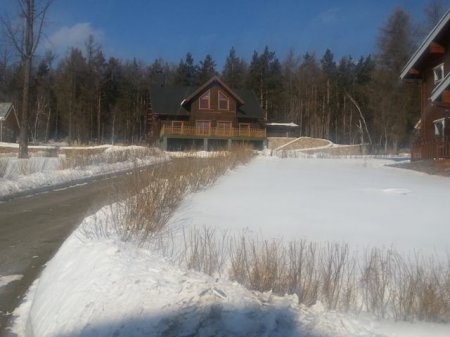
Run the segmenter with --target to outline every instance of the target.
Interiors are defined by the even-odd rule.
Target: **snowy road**
[[[0,204],[0,336],[2,336],[9,317],[7,313],[12,311],[19,302],[33,280],[37,277],[43,266],[58,249],[65,239],[87,214],[92,214],[114,197],[120,189],[121,184],[126,180],[123,175],[112,179],[97,181],[89,184],[13,200]]]

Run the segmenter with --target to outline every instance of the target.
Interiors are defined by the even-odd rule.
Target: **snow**
[[[207,158],[224,156],[228,155],[226,151],[177,151],[173,151],[171,152],[167,152],[167,153],[170,157],[177,158]]]
[[[164,156],[147,156],[146,158],[113,163],[100,163],[72,169],[60,169],[60,158],[44,157],[31,157],[27,159],[8,158],[7,166],[3,177],[0,177],[0,198],[20,192],[27,191],[59,185],[107,174],[129,170],[138,167],[146,166],[168,159]],[[142,149],[144,147],[136,146],[98,146],[96,147],[85,147],[82,149],[97,148],[106,148],[105,153],[119,151],[130,151]],[[70,148],[75,150],[75,147]]]
[[[230,232],[260,235],[265,238],[293,239],[305,239],[317,242],[346,242],[358,248],[380,246],[391,247],[407,252],[420,251],[424,253],[445,255],[450,252],[450,229],[443,215],[446,201],[450,199],[450,178],[433,176],[417,172],[383,166],[394,162],[390,160],[370,158],[348,159],[284,159],[260,156],[248,165],[220,180],[213,188],[191,195],[183,201],[171,221],[173,225],[214,227]]]
[[[89,149],[107,149],[113,147],[112,145],[106,145],[108,144],[103,145],[89,146],[59,146],[62,144],[66,144],[64,143],[52,143],[48,145],[29,145],[28,147],[29,149],[33,149],[44,150],[53,149],[56,147],[60,147],[60,149],[78,149],[82,150]],[[5,148],[17,149],[19,148],[19,144],[18,143],[14,143],[0,142],[0,147]]]
[[[86,219],[65,242],[30,289],[24,302],[14,313],[18,318],[13,330],[20,336],[298,336],[332,337],[381,336],[395,337],[450,336],[450,324],[413,323],[378,320],[369,314],[353,315],[326,310],[320,302],[309,308],[299,303],[295,295],[278,297],[272,294],[250,291],[220,276],[215,278],[177,266],[153,247],[140,247],[132,242],[122,242],[113,234],[99,229],[98,224],[110,224],[111,207],[106,207]],[[373,159],[283,159],[271,157],[258,157],[248,165],[226,174],[211,188],[188,196],[173,217],[169,226],[173,229],[207,225],[219,229],[267,238],[297,239],[306,238],[313,241],[343,241],[357,246],[390,245],[407,250],[416,249],[437,253],[446,252],[450,242],[450,230],[443,220],[444,203],[450,196],[450,179],[383,166],[393,161]]]
[[[273,122],[275,123],[266,123],[267,126],[279,126],[294,127],[298,127],[299,125],[292,122],[290,123],[277,123]]]
[[[7,285],[12,282],[17,281],[21,279],[22,279],[23,275],[9,275],[1,276],[0,274],[0,288],[1,288]]]

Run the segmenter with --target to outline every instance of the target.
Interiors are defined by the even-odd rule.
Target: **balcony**
[[[239,128],[225,127],[224,126],[218,127],[211,127],[209,123],[202,123],[195,125],[185,122],[164,122],[161,127],[160,132],[160,137],[179,138],[204,138],[223,139],[262,140],[266,138],[266,130],[261,128],[256,127],[249,123],[240,123]]]
[[[450,159],[450,137],[431,137],[427,139],[421,139],[412,144],[411,153],[411,159],[414,160],[440,159]]]

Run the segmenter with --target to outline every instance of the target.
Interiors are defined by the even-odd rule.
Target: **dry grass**
[[[263,240],[231,237],[225,234],[203,228],[189,232],[188,236],[184,235],[185,243],[183,249],[178,254],[178,262],[185,266],[211,275],[224,274],[250,289],[260,291],[271,291],[277,295],[296,294],[301,304],[312,305],[320,301],[330,310],[359,312],[361,311],[373,313],[379,318],[390,318],[409,321],[419,320],[450,323],[450,259],[445,266],[432,257],[426,260],[416,255],[414,259],[408,259],[391,249],[373,249],[363,254],[351,251],[347,244],[321,244],[303,241],[298,241],[286,243],[278,240]]]
[[[199,158],[173,160],[170,162],[155,166],[148,170],[135,169],[129,179],[126,191],[122,192],[123,201],[113,207],[115,232],[124,240],[137,239],[142,243],[162,230],[184,196],[189,192],[194,192],[213,183],[229,169],[239,164],[249,161],[254,152],[245,147],[237,147],[225,156],[221,155],[214,157],[198,159]]]
[[[328,309],[357,312],[364,311],[373,313],[380,318],[388,317],[400,320],[422,320],[440,322],[450,322],[450,259],[443,265],[435,258],[425,259],[417,255],[412,259],[405,258],[393,249],[373,249],[362,253],[350,250],[349,245],[336,243],[322,244],[304,241],[287,242],[276,240],[260,240],[253,238],[235,237],[206,228],[196,229],[183,233],[184,243],[171,239],[160,240],[169,219],[185,195],[214,183],[224,172],[238,164],[247,162],[253,156],[248,149],[239,148],[225,156],[200,159],[182,159],[159,165],[150,170],[141,171],[136,169],[129,179],[123,202],[112,208],[115,233],[125,240],[136,240],[141,244],[153,241],[167,254],[186,267],[213,275],[223,274],[252,290],[272,292],[279,295],[296,294],[300,303],[311,306],[320,300]]]
[[[106,151],[104,147],[99,149],[96,148],[92,149],[75,149],[65,150],[66,156],[60,159],[60,165],[61,169],[83,168],[91,165],[108,164],[130,161],[136,161],[137,159],[152,156],[160,156],[161,154],[157,149],[151,148],[137,148],[123,149],[112,151]]]

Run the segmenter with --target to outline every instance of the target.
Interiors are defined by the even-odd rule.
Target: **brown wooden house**
[[[421,85],[421,116],[415,127],[416,131],[416,136],[412,146],[412,159],[450,158],[450,12],[449,10],[428,35],[410,59],[401,74],[401,78],[415,80],[419,81]]]
[[[18,132],[19,128],[19,124],[18,120],[13,103],[7,102],[5,103],[0,103],[0,142],[15,142]]]
[[[244,142],[252,144],[257,148],[262,148],[266,138],[266,132],[264,127],[264,114],[253,92],[249,90],[234,90],[230,88],[217,77],[214,77],[198,88],[189,87],[157,86],[151,87],[151,107],[148,117],[149,138],[165,150],[180,150],[196,148],[207,150],[219,148],[230,148],[233,142]]]

